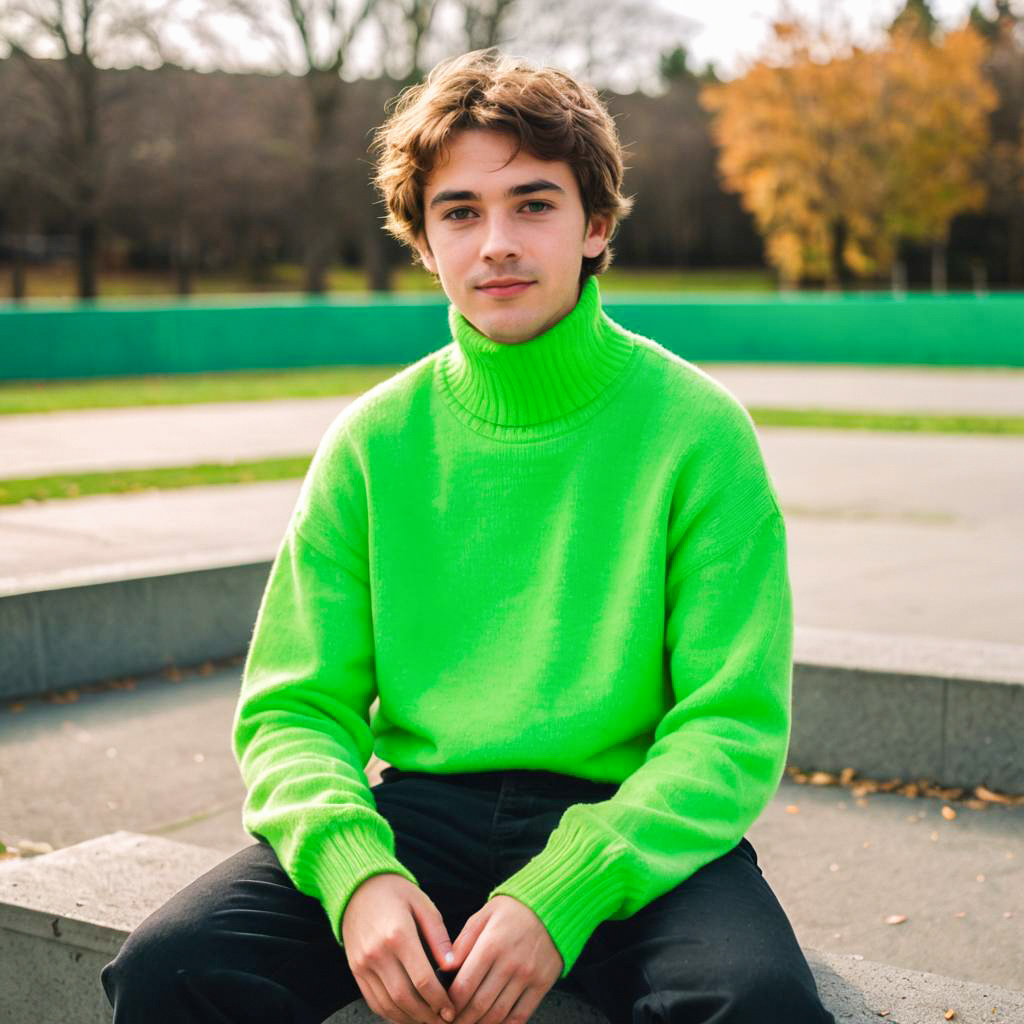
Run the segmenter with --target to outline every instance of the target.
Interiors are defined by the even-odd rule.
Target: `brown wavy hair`
[[[621,192],[625,164],[614,120],[592,87],[579,83],[566,73],[550,67],[538,68],[523,59],[504,55],[493,47],[444,60],[434,67],[422,83],[407,88],[385,106],[392,108],[386,121],[376,129],[371,147],[378,155],[374,182],[387,208],[385,229],[416,252],[414,241],[424,232],[424,190],[426,180],[454,134],[469,127],[508,131],[518,140],[513,158],[522,148],[538,159],[563,160],[571,166],[579,186],[587,223],[593,214],[610,217],[609,241],[634,202]],[[608,268],[613,254],[609,245],[596,257],[582,259],[581,281]]]

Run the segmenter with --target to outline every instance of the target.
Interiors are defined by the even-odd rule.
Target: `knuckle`
[[[532,982],[534,975],[534,969],[532,965],[521,961],[514,966],[512,974],[516,981],[524,983]]]

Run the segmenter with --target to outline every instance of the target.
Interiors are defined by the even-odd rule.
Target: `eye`
[[[461,207],[459,208],[455,208],[449,211],[442,216],[442,219],[461,220],[467,219],[468,218],[456,215],[464,213],[471,214],[475,213],[469,207]]]
[[[524,205],[527,207],[539,207],[539,209],[531,209],[529,212],[537,213],[544,212],[544,210],[552,208],[552,204],[548,202],[540,200],[531,200]]]

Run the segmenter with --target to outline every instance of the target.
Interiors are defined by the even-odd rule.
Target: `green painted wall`
[[[10,304],[0,306],[0,379],[43,379],[345,364],[406,364],[449,342],[444,296],[409,295],[310,301],[304,297],[113,301],[26,308]],[[640,295],[606,294],[605,307],[615,320],[693,361],[773,361],[1000,366],[1024,366],[1024,293],[926,295],[796,293],[707,295],[658,293]]]

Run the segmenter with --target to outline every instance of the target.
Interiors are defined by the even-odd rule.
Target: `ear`
[[[583,248],[583,255],[587,258],[593,258],[601,254],[607,245],[611,223],[611,218],[606,215],[595,215],[590,217],[587,227]]]
[[[424,232],[422,232],[415,238],[415,247],[424,265],[430,273],[437,274],[437,265],[429,246]]]

